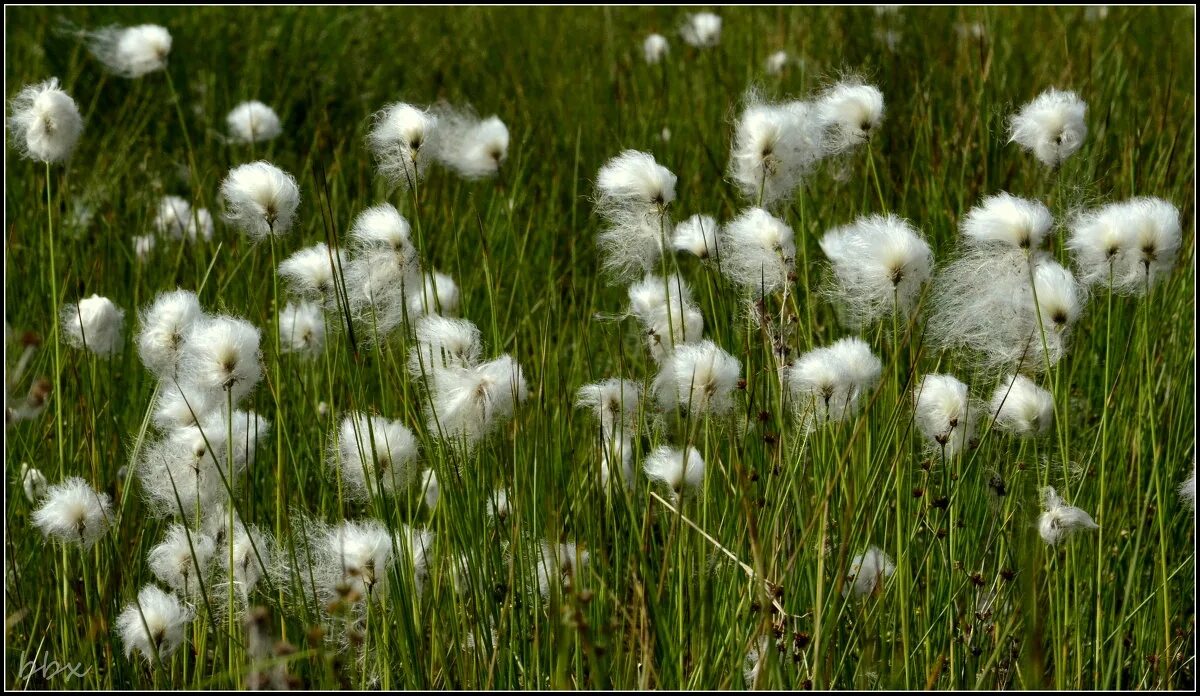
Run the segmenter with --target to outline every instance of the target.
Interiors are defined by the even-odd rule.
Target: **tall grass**
[[[130,311],[175,286],[197,290],[206,309],[241,314],[264,329],[265,380],[250,402],[275,425],[238,495],[239,513],[293,549],[301,512],[329,521],[367,516],[435,531],[430,576],[421,595],[398,572],[384,608],[372,607],[363,660],[314,636],[323,609],[272,587],[254,600],[267,608],[271,635],[295,645],[287,668],[310,688],[741,688],[746,654],[764,634],[774,643],[757,685],[784,688],[1190,688],[1195,674],[1194,518],[1173,492],[1195,456],[1194,15],[1188,9],[1114,9],[1103,22],[1086,22],[1084,9],[912,8],[882,19],[868,8],[725,9],[721,46],[698,53],[676,38],[682,9],[13,8],[6,11],[7,84],[15,86],[58,75],[85,115],[85,133],[69,165],[49,171],[9,154],[6,164],[6,319],[48,338],[31,372],[53,376],[55,407],[6,431],[6,665],[9,688],[244,688],[253,670],[242,625],[199,611],[185,647],[156,665],[124,657],[114,618],[152,576],[144,560],[169,523],[149,516],[126,466],[141,440],[155,384],[130,347],[109,362],[57,345],[54,309],[96,291]],[[742,360],[746,402],[732,424],[688,424],[708,466],[704,494],[669,508],[640,475],[632,491],[600,487],[594,421],[571,405],[578,386],[613,375],[648,381],[655,371],[632,320],[614,320],[626,295],[598,273],[590,179],[607,158],[628,147],[650,151],[680,177],[673,216],[705,212],[727,221],[745,206],[724,176],[731,122],[740,95],[753,82],[771,96],[809,93],[847,69],[864,73],[887,97],[888,117],[869,148],[849,161],[844,182],[827,169],[807,182],[785,219],[797,231],[799,351],[848,335],[818,292],[821,233],[865,213],[894,212],[915,222],[943,260],[955,246],[957,221],[981,196],[1000,190],[1044,199],[1058,218],[1096,202],[1155,194],[1180,206],[1185,232],[1179,267],[1145,299],[1095,295],[1065,359],[1049,373],[1059,418],[1053,436],[1031,443],[988,432],[977,450],[948,462],[927,455],[912,426],[909,392],[923,372],[956,372],[981,396],[995,387],[959,357],[926,348],[922,325],[871,327],[862,335],[885,360],[884,382],[860,418],[803,436],[780,410],[772,355],[743,319],[735,290],[712,267],[678,259],[704,313],[707,335]],[[510,352],[524,365],[531,396],[512,423],[467,457],[439,447],[423,416],[424,391],[405,371],[404,340],[369,350],[340,332],[314,364],[277,352],[274,261],[307,244],[340,239],[359,210],[389,199],[414,222],[424,263],[454,276],[462,290],[462,315],[480,325],[489,354]],[[472,184],[435,169],[413,197],[385,190],[363,143],[371,112],[397,98],[427,104],[441,98],[502,116],[513,135],[501,178]],[[131,236],[148,232],[159,197],[174,193],[213,207],[221,176],[255,156],[296,174],[304,199],[295,229],[275,247],[255,246],[219,222],[213,242],[181,247],[161,241],[150,264],[133,258]],[[417,497],[362,506],[347,502],[322,459],[337,413],[371,409],[412,427],[441,483],[441,501],[431,514]],[[24,461],[57,478],[79,474],[114,497],[119,525],[90,552],[45,545],[15,475]],[[1055,174],[1005,142],[1005,117],[1048,85],[1077,90],[1090,105],[1084,149]],[[160,22],[175,35],[168,77],[107,78],[76,41],[53,31],[60,16],[79,26]],[[1037,538],[1038,486],[1046,482],[1096,518],[1102,529],[1050,548]],[[573,587],[538,598],[532,560],[540,540],[579,540],[591,561]],[[252,97],[273,105],[284,122],[284,136],[255,150],[224,141],[224,114]],[[847,568],[871,544],[896,560],[896,572],[874,596],[842,598]],[[652,30],[669,35],[672,52],[663,66],[644,66],[640,41]],[[486,494],[505,485],[515,512],[500,526],[485,517]],[[765,76],[762,61],[780,47],[803,59],[779,77]],[[457,594],[449,576],[457,553],[468,558],[468,590]],[[49,660],[86,667],[86,675],[28,673]],[[885,24],[903,33],[894,54],[873,37]],[[669,438],[649,427],[634,460]],[[959,37],[955,24],[979,21],[985,40]]]

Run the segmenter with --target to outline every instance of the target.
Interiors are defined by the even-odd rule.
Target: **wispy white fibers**
[[[672,240],[672,246],[675,251],[689,253],[701,259],[708,259],[718,255],[718,239],[720,227],[716,219],[708,215],[697,214],[686,219],[675,227]]]
[[[930,374],[922,378],[914,394],[916,426],[920,433],[931,442],[932,448],[944,452],[945,456],[951,457],[966,449],[975,435],[982,407],[969,396],[968,386],[949,374]]]
[[[276,546],[275,540],[267,533],[252,525],[247,525],[235,516],[235,523],[232,538],[228,533],[228,511],[221,508],[211,521],[218,524],[223,537],[216,553],[218,571],[214,577],[212,596],[218,600],[228,602],[228,590],[231,573],[235,591],[235,609],[241,609],[248,605],[249,595],[270,570]]]
[[[336,290],[339,273],[350,264],[344,250],[333,251],[323,242],[296,251],[279,265],[278,275],[286,281],[291,292],[300,298],[320,300],[323,305],[331,308],[336,306]]]
[[[651,357],[659,363],[678,345],[696,342],[702,338],[704,322],[698,307],[693,303],[690,290],[685,281],[675,275],[669,276],[665,281],[659,276],[650,275],[629,287],[630,311],[638,320],[646,334]]]
[[[596,208],[607,224],[598,238],[603,268],[619,278],[630,278],[655,268],[671,236],[671,223],[665,210],[675,197],[676,175],[659,165],[650,153],[628,150],[606,162],[599,171],[596,183]]]
[[[350,413],[343,418],[330,450],[329,465],[339,473],[341,484],[351,500],[369,500],[377,495],[401,493],[416,480],[419,470],[417,466],[418,446],[415,437],[400,421],[359,413]]]
[[[1054,414],[1054,403],[1052,394],[1038,386],[1031,380],[1023,375],[1018,374],[1006,377],[995,389],[991,402],[991,413],[997,427],[1004,431],[1023,436],[1033,436],[1045,434],[1053,424]]]
[[[929,342],[942,349],[965,348],[972,350],[982,367],[989,370],[1042,370],[1057,363],[1067,349],[1071,328],[1084,309],[1085,289],[1070,272],[1036,247],[1049,233],[1050,220],[1040,204],[1004,196],[994,196],[966,216],[963,223],[963,248],[955,259],[940,270],[935,277],[928,327]]]
[[[741,365],[737,359],[710,341],[706,340],[700,343],[679,345],[662,361],[660,370],[653,383],[653,392],[657,402],[664,410],[681,408],[697,415],[721,416],[729,413],[733,406],[733,392],[738,387]]]
[[[445,274],[436,272],[424,274],[423,283],[409,291],[407,302],[408,316],[410,320],[425,315],[455,316],[458,312],[459,304],[459,290],[457,285],[451,277]]]
[[[184,238],[190,242],[194,242],[201,238],[209,242],[212,238],[214,233],[214,223],[212,215],[207,209],[201,208],[192,210],[192,214],[187,221],[184,233]]]
[[[215,559],[216,543],[212,537],[201,532],[190,530],[180,523],[173,523],[160,543],[151,549],[148,558],[149,567],[157,579],[185,597],[199,595],[203,584],[208,582],[209,572]]]
[[[788,200],[794,194],[802,179],[822,157],[822,125],[813,115],[811,105],[804,102],[768,103],[752,90],[746,98],[746,104],[736,124],[731,149],[729,175],[747,200],[763,207],[770,207],[778,202]]]
[[[417,253],[411,238],[411,224],[390,204],[384,203],[365,210],[356,217],[349,233],[352,245],[355,251],[360,253],[376,250],[385,250],[393,252],[404,259],[415,262]]]
[[[106,533],[114,522],[111,500],[107,494],[96,492],[82,477],[72,477],[50,487],[31,517],[33,524],[49,539],[64,543],[77,544],[87,550]]]
[[[600,477],[602,486],[607,486],[615,479],[623,483],[627,488],[631,488],[634,482],[632,457],[634,444],[631,437],[627,435],[619,435],[604,438],[599,442]]]
[[[432,159],[431,151],[436,149],[435,137],[438,124],[436,116],[427,110],[407,103],[398,102],[387,105],[373,116],[374,123],[367,137],[368,144],[374,155],[379,173],[391,186],[398,186],[403,190],[411,189],[419,183]]]
[[[431,404],[428,408],[428,428],[454,444],[462,443],[471,446],[487,435],[497,423],[512,416],[516,406],[527,398],[528,390],[520,365],[509,355],[502,355],[494,360],[471,367],[449,367],[433,371],[428,380]]]
[[[791,60],[787,52],[781,50],[773,53],[765,60],[765,69],[768,74],[773,75],[780,75]]]
[[[440,496],[440,483],[435,469],[429,468],[421,473],[420,483],[418,489],[425,507],[432,511],[436,509]]]
[[[134,253],[139,262],[145,262],[151,255],[156,244],[156,235],[135,235],[133,238]]]
[[[409,359],[409,372],[415,377],[443,368],[468,368],[477,364],[482,350],[479,330],[470,320],[449,318],[436,315],[419,317],[415,324],[416,350],[411,353]]]
[[[195,292],[178,289],[159,294],[151,305],[142,311],[139,318],[140,329],[135,340],[142,363],[150,372],[160,379],[171,379],[176,375],[184,342],[194,324],[205,316]]]
[[[815,349],[803,355],[798,361],[781,369],[781,382],[788,390],[794,415],[805,428],[810,429],[828,422],[838,422],[855,416],[865,395],[878,383],[882,370],[882,362],[861,339],[851,337],[841,339],[829,346]]]
[[[816,115],[822,129],[822,148],[826,156],[834,156],[843,154],[866,142],[879,127],[884,117],[884,99],[880,89],[852,78],[838,83],[825,90],[815,102]]]
[[[47,493],[49,485],[45,475],[38,468],[29,467],[27,463],[22,463],[19,475],[19,478],[27,501],[34,504],[38,503],[41,499]]]
[[[162,235],[172,239],[182,239],[186,232],[188,223],[192,215],[191,205],[187,200],[179,196],[169,195],[163,197],[160,201],[153,223],[155,230]]]
[[[885,552],[874,546],[870,546],[865,553],[857,555],[852,559],[846,578],[846,583],[843,587],[843,596],[853,593],[859,596],[872,594],[881,589],[886,579],[892,576],[895,571],[895,565]]]
[[[1073,92],[1051,88],[1041,94],[1012,117],[1009,126],[1009,142],[1016,142],[1023,148],[1033,153],[1037,159],[1047,166],[1056,167],[1080,149],[1087,135],[1087,126],[1085,120],[1087,105]]]
[[[702,489],[705,470],[705,464],[698,450],[690,446],[685,451],[661,445],[646,458],[643,467],[649,480],[665,485],[671,492],[671,499],[677,501],[687,496],[697,493]]]
[[[73,152],[83,128],[82,118],[74,100],[60,88],[58,78],[51,78],[45,82],[25,87],[10,103],[8,127],[12,135],[12,143],[24,157],[38,161],[51,163],[63,161]]]
[[[86,33],[87,42],[92,55],[110,71],[119,76],[127,78],[136,78],[165,69],[172,45],[172,38],[167,28],[157,25],[148,24],[129,27],[110,26]]]
[[[120,351],[123,341],[124,311],[107,298],[94,294],[74,304],[66,305],[62,311],[60,320],[68,344],[77,348],[84,348],[100,357],[109,357]]]
[[[747,652],[744,663],[743,674],[746,689],[754,689],[757,685],[759,676],[766,665],[770,650],[776,646],[775,641],[769,636],[760,636],[755,642],[753,647]]]
[[[258,161],[233,168],[222,182],[220,190],[224,200],[227,220],[247,234],[253,240],[261,240],[273,235],[282,236],[290,230],[300,199],[298,184],[292,176],[266,161]]]
[[[1193,467],[1188,477],[1179,484],[1178,491],[1182,501],[1188,505],[1194,512],[1195,508],[1195,463],[1193,460]]]
[[[680,34],[684,41],[691,46],[699,48],[711,48],[719,44],[722,30],[722,18],[710,12],[701,12],[688,15],[680,29]]]
[[[1041,248],[1051,232],[1053,221],[1051,213],[1043,203],[1013,196],[1005,191],[986,198],[978,205],[970,210],[962,221],[963,242],[975,248],[994,250],[998,253],[1015,249],[1028,250]]]
[[[280,118],[271,107],[257,100],[252,100],[240,104],[230,111],[226,120],[229,133],[232,141],[242,143],[253,143],[267,141],[278,137],[282,132]]]
[[[260,331],[246,320],[230,316],[206,317],[194,323],[186,338],[180,364],[180,373],[186,382],[203,391],[214,392],[230,391],[235,403],[251,391],[262,377],[260,349]]]
[[[865,216],[848,225],[830,230],[821,240],[820,247],[832,264],[834,283],[830,293],[842,311],[844,321],[852,325],[879,320],[897,311],[906,315],[913,307],[923,284],[929,280],[932,270],[933,256],[928,244],[908,221],[891,214]]]
[[[651,64],[657,64],[669,53],[669,45],[667,39],[663,36],[656,33],[652,33],[645,38],[643,42],[643,53],[646,63]]]
[[[726,224],[721,231],[721,270],[731,280],[742,287],[755,297],[773,294],[787,286],[794,271],[795,249],[792,229],[784,222],[761,208],[750,208]]]
[[[472,112],[443,105],[435,108],[438,136],[431,151],[433,158],[465,179],[474,180],[495,176],[499,171],[507,155],[510,140],[508,128],[502,120],[495,115],[481,119]]]
[[[1182,232],[1178,208],[1166,201],[1150,197],[1139,197],[1124,202],[1112,203],[1082,214],[1073,221],[1067,247],[1071,250],[1082,282],[1094,287],[1109,287],[1121,294],[1143,293],[1168,274],[1175,264],[1181,243]]]
[[[1053,487],[1046,487],[1041,490],[1042,506],[1043,511],[1038,522],[1039,534],[1048,545],[1055,545],[1064,540],[1076,531],[1100,528],[1088,513],[1079,508],[1068,505],[1061,499]]]
[[[617,378],[611,378],[583,386],[578,390],[576,398],[576,407],[590,409],[599,424],[602,435],[605,439],[634,431],[642,393],[641,384],[632,380]]]
[[[278,317],[281,352],[299,354],[303,357],[312,358],[320,354],[324,348],[326,336],[325,316],[320,306],[312,302],[302,302],[298,303],[288,303],[280,312]]]
[[[126,606],[116,620],[116,628],[121,637],[126,657],[130,657],[136,652],[151,664],[165,663],[171,655],[185,640],[187,627],[194,617],[194,611],[173,594],[165,592],[155,585],[147,584],[140,591],[135,602]]]
[[[558,544],[543,542],[540,547],[536,566],[539,591],[543,597],[548,597],[553,587],[560,585],[564,588],[570,588],[575,586],[589,561],[589,553],[582,547],[573,542]]]

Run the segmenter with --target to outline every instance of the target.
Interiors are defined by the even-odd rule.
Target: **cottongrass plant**
[[[240,104],[230,111],[226,119],[226,125],[232,142],[249,144],[272,140],[282,135],[282,127],[280,118],[271,107],[257,100],[252,100]]]
[[[69,345],[76,348],[85,349],[100,357],[110,357],[121,350],[124,340],[124,311],[107,298],[95,294],[74,304],[68,304],[63,309],[61,317],[62,329]]]
[[[1022,107],[1018,113],[1012,116],[1009,125],[1009,142],[1014,142],[1034,155],[1042,164],[1052,168],[1058,167],[1081,148],[1088,132],[1086,121],[1087,104],[1072,91],[1064,91],[1051,88],[1042,93],[1032,101]]]
[[[88,47],[93,56],[109,71],[123,78],[139,78],[151,73],[165,70],[172,46],[173,39],[167,28],[157,25],[146,24],[128,27],[110,26],[85,33]]]
[[[60,88],[58,78],[51,78],[45,82],[25,87],[10,103],[8,127],[13,136],[12,143],[24,157],[49,164],[66,160],[73,152],[83,130],[83,120],[73,98]]]

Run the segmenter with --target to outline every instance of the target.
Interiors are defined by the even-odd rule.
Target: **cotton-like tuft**
[[[1182,231],[1178,209],[1170,203],[1159,198],[1141,197],[1124,202],[1109,204],[1082,214],[1073,223],[1067,245],[1074,257],[1083,283],[1096,287],[1112,287],[1113,291],[1122,294],[1143,294],[1169,273],[1175,264],[1181,244]]]
[[[733,392],[738,387],[741,365],[737,359],[710,341],[706,340],[696,344],[679,345],[663,361],[653,384],[653,392],[659,406],[665,410],[681,408],[697,415],[722,416],[729,413],[733,407]]]
[[[287,281],[289,289],[292,293],[301,298],[321,300],[326,305],[336,305],[336,296],[337,284],[341,270],[350,264],[346,255],[341,249],[332,252],[324,242],[299,250],[280,263],[278,270],[279,276]]]
[[[640,383],[631,380],[616,378],[610,378],[605,380],[583,386],[577,391],[576,407],[590,409],[599,424],[603,439],[608,439],[634,431],[642,392]]]
[[[107,298],[95,294],[74,304],[64,306],[61,316],[62,327],[68,344],[77,348],[84,348],[101,357],[109,357],[120,351],[123,341],[124,319],[125,312]]]
[[[280,351],[286,353],[296,353],[307,358],[313,358],[321,354],[325,346],[326,330],[324,313],[320,306],[312,302],[302,302],[298,303],[288,303],[280,312],[278,318],[279,325]]]
[[[543,542],[540,547],[536,566],[539,591],[543,597],[548,597],[556,585],[568,588],[575,587],[589,561],[589,553],[583,548],[572,542],[557,544]]]
[[[673,233],[665,210],[675,197],[676,175],[659,165],[650,153],[628,150],[606,162],[599,172],[596,184],[596,208],[607,224],[598,239],[603,268],[618,278],[628,278],[654,269]]]
[[[106,27],[87,34],[87,42],[92,55],[111,72],[124,78],[137,78],[153,72],[165,70],[172,45],[172,38],[167,28],[157,25],[148,24],[128,27]]]
[[[918,430],[948,457],[952,457],[966,449],[975,436],[981,409],[969,396],[967,385],[948,374],[930,374],[922,378],[915,392],[915,416]]]
[[[418,446],[414,435],[399,421],[358,413],[351,413],[342,419],[335,442],[330,452],[330,467],[339,473],[342,486],[350,499],[366,501],[380,495],[402,493],[417,479]]]
[[[820,247],[832,264],[834,285],[830,293],[841,308],[844,322],[853,325],[877,321],[896,311],[906,316],[912,310],[923,286],[931,277],[933,256],[928,244],[908,221],[893,215],[871,215],[860,218],[853,223],[830,231],[821,240]]]
[[[96,492],[82,477],[72,477],[50,487],[42,499],[40,505],[32,514],[32,522],[46,537],[59,542],[77,544],[86,549],[91,548],[109,529],[115,521],[110,498],[107,494]]]
[[[750,208],[729,222],[722,230],[721,243],[721,271],[732,281],[741,286],[755,297],[773,294],[787,287],[794,271],[795,249],[792,229],[785,223],[761,208]]]
[[[124,645],[126,658],[137,652],[150,664],[166,664],[169,657],[185,641],[187,628],[194,617],[194,611],[173,594],[165,592],[155,585],[149,583],[140,590],[136,602],[126,606],[117,619],[116,628]]]
[[[669,45],[667,39],[659,34],[655,33],[647,36],[643,42],[643,53],[646,64],[657,64],[663,60],[667,55],[669,51]]]
[[[646,459],[643,466],[645,473],[650,480],[665,485],[671,492],[672,500],[676,501],[702,491],[705,471],[705,464],[698,450],[689,446],[686,451],[663,446],[654,450]]]
[[[159,379],[168,380],[176,376],[184,343],[193,325],[205,317],[195,292],[178,289],[159,294],[151,305],[142,311],[139,319],[140,329],[135,339],[140,357],[144,366]]]
[[[698,48],[712,48],[719,44],[721,36],[722,20],[718,15],[708,12],[689,14],[680,29],[680,35],[688,45]]]
[[[786,51],[781,50],[773,53],[765,60],[765,69],[768,74],[773,75],[778,75],[782,73],[789,62],[790,58]]]
[[[627,434],[603,438],[599,445],[600,475],[602,486],[607,486],[614,481],[619,481],[628,488],[632,488],[634,482],[632,457],[633,453],[633,441]]]
[[[1189,476],[1182,481],[1178,486],[1178,490],[1181,500],[1190,507],[1193,512],[1195,511],[1195,462],[1193,462],[1193,466]]]
[[[26,498],[29,503],[34,504],[38,503],[47,493],[49,486],[48,482],[44,474],[37,468],[29,467],[27,463],[22,463],[19,476],[24,493]]]
[[[476,180],[496,176],[507,156],[510,139],[508,128],[498,116],[492,116],[482,119],[467,111],[444,107],[438,109],[436,118],[438,133],[432,153],[434,159],[467,180]]]
[[[689,253],[701,259],[708,259],[718,256],[718,240],[720,227],[715,218],[708,215],[697,214],[692,216],[675,226],[671,243],[675,251]]]
[[[1087,126],[1085,120],[1087,104],[1074,93],[1051,88],[1041,94],[1011,118],[1009,126],[1009,142],[1016,142],[1024,149],[1033,153],[1038,160],[1049,167],[1055,168],[1080,149],[1087,135]]]
[[[153,224],[154,228],[160,235],[177,240],[185,237],[189,223],[192,217],[192,208],[189,202],[180,196],[170,195],[164,197],[160,200]]]
[[[290,230],[300,201],[299,187],[294,177],[266,161],[258,161],[233,168],[222,182],[220,190],[225,203],[226,219],[244,232],[253,240],[261,240],[273,236],[282,236]]]
[[[83,130],[83,121],[75,102],[66,92],[60,89],[58,78],[51,78],[45,82],[25,87],[10,103],[8,127],[13,137],[12,143],[24,157],[38,161],[52,163],[64,161],[71,155]]]
[[[398,186],[403,190],[412,189],[420,182],[432,158],[432,151],[436,149],[437,117],[429,111],[407,103],[397,102],[388,105],[374,115],[374,122],[366,140],[374,155],[379,173],[391,186]]]
[[[764,207],[772,207],[778,202],[790,200],[804,176],[810,172],[823,155],[821,123],[814,116],[812,104],[800,101],[768,103],[752,91],[736,123],[731,148],[729,175],[747,200]]]
[[[428,315],[419,318],[415,325],[416,349],[409,357],[409,372],[415,377],[445,368],[469,368],[477,364],[482,350],[479,330],[470,320],[449,318],[436,315]]]
[[[1031,380],[1023,375],[1018,374],[1006,377],[996,389],[991,400],[991,412],[997,427],[1004,431],[1023,436],[1035,436],[1045,434],[1053,424],[1054,416],[1054,403],[1052,394],[1038,386]]]
[[[1053,546],[1064,540],[1076,531],[1098,529],[1099,527],[1088,513],[1079,508],[1068,505],[1059,497],[1055,489],[1051,487],[1046,487],[1041,490],[1042,506],[1043,511],[1038,522],[1039,534],[1046,543]]]
[[[817,119],[823,128],[822,143],[825,155],[841,155],[866,142],[880,126],[884,116],[884,97],[876,86],[864,84],[856,80],[847,80],[834,85],[822,93],[816,102]]]
[[[846,578],[846,583],[843,587],[843,597],[852,592],[859,596],[872,594],[881,589],[885,581],[895,573],[895,565],[885,552],[874,546],[870,546],[865,553],[857,555],[852,559]]]
[[[157,579],[185,597],[200,596],[202,584],[208,590],[209,572],[215,559],[216,543],[210,535],[191,530],[178,522],[169,527],[163,540],[151,549],[148,558],[149,567]]]
[[[252,100],[240,104],[230,111],[226,120],[229,133],[232,140],[239,143],[255,143],[271,140],[279,136],[282,132],[280,118],[271,107],[257,100]]]
[[[517,405],[525,401],[529,393],[521,368],[510,355],[503,355],[494,360],[471,367],[450,367],[433,371],[428,381],[431,405],[428,409],[428,428],[454,444],[474,445],[491,431],[495,424],[512,416]]]
[[[986,198],[978,205],[970,210],[961,223],[964,242],[975,247],[1002,250],[1015,248],[1026,250],[1041,248],[1051,232],[1053,219],[1047,207],[1040,202],[1024,199],[1003,192]]]
[[[235,403],[251,391],[261,378],[260,331],[246,320],[222,315],[203,319],[194,323],[186,338],[180,364],[180,373],[184,380],[201,390],[216,393],[230,391]]]
[[[829,346],[817,348],[805,354],[794,364],[783,368],[781,372],[781,383],[788,389],[794,414],[804,428],[810,430],[828,422],[840,422],[856,415],[864,396],[877,384],[882,372],[882,363],[865,342],[857,338],[842,338]]]
[[[418,288],[410,290],[407,299],[409,320],[426,315],[454,316],[458,313],[459,303],[459,289],[454,280],[448,275],[436,272],[425,274],[423,284]]]

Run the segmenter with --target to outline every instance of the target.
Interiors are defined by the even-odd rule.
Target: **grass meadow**
[[[85,127],[71,158],[50,168],[6,148],[5,255],[6,374],[13,374],[25,331],[41,337],[9,399],[44,376],[52,392],[40,414],[5,426],[5,686],[17,689],[248,688],[272,683],[310,688],[571,689],[1178,689],[1195,687],[1195,515],[1177,491],[1195,457],[1195,16],[1192,8],[958,8],[723,8],[719,46],[697,50],[679,39],[687,8],[66,8],[6,8],[6,97],[55,75],[77,103]],[[769,99],[804,98],[850,73],[881,89],[887,113],[867,144],[813,172],[776,215],[794,230],[796,251],[787,307],[777,307],[794,355],[856,335],[883,361],[882,375],[854,417],[806,431],[787,410],[770,341],[717,263],[668,254],[662,264],[688,281],[708,338],[741,361],[730,414],[699,419],[643,401],[635,416],[631,486],[602,483],[596,416],[574,404],[580,386],[618,375],[651,388],[658,368],[628,307],[627,285],[602,272],[595,181],[603,163],[627,149],[647,151],[678,177],[670,220],[704,212],[726,222],[752,205],[727,178],[733,127],[748,87]],[[922,231],[939,268],[957,254],[961,218],[985,196],[1002,191],[1043,202],[1055,217],[1047,252],[1070,268],[1065,242],[1073,214],[1112,201],[1155,195],[1178,207],[1184,234],[1174,267],[1142,297],[1093,288],[1060,362],[1032,377],[1054,395],[1054,426],[1043,437],[1019,438],[983,424],[960,456],[939,456],[914,425],[912,393],[924,373],[953,373],[986,403],[1001,378],[961,351],[936,351],[926,329],[932,294],[926,287],[913,313],[847,328],[824,290],[830,270],[818,242],[826,231],[869,213],[896,213]],[[146,559],[174,521],[150,509],[136,467],[158,435],[149,415],[158,386],[134,347],[138,310],[174,288],[196,291],[205,312],[239,315],[262,330],[263,379],[242,403],[272,423],[232,494],[237,516],[273,539],[272,570],[234,612],[217,598],[230,587],[218,566],[191,607],[178,649],[151,659],[126,652],[117,618],[155,578]],[[341,247],[359,212],[389,202],[410,221],[423,268],[451,275],[461,292],[458,314],[479,326],[485,359],[508,353],[523,367],[527,399],[472,449],[449,445],[430,424],[424,379],[410,374],[411,327],[375,341],[331,312],[325,349],[313,359],[280,350],[276,318],[289,293],[274,269],[293,252],[322,241]],[[511,138],[499,176],[471,182],[435,165],[413,191],[387,185],[366,143],[372,114],[395,100],[428,106],[441,100],[503,119]],[[365,519],[431,532],[419,575],[411,562],[391,563],[370,595],[324,603],[297,580],[307,525]],[[327,462],[342,415],[356,410],[399,420],[417,437],[421,468],[436,471],[441,495],[431,508],[418,485],[355,502]],[[256,244],[220,217],[220,184],[233,166],[264,158],[296,177],[302,201],[289,233]],[[111,527],[91,548],[46,541],[22,486],[21,464],[39,469],[51,484],[76,475],[112,498]],[[1076,91],[1087,104],[1087,135],[1080,151],[1052,170],[1007,139],[1008,118],[1049,86]],[[167,26],[173,38],[167,69],[129,80],[106,72],[73,30],[150,23]],[[124,349],[109,359],[69,346],[56,324],[62,308],[96,292],[125,310]],[[161,197],[176,194],[217,218],[212,240],[159,240],[147,259],[135,253],[133,236],[151,234]],[[641,470],[655,447],[694,445],[706,464],[702,487],[679,503]],[[1048,485],[1100,525],[1052,546],[1038,536],[1039,488]],[[276,109],[283,132],[271,141],[242,145],[227,138],[226,113],[253,98]],[[853,560],[874,545],[895,564],[870,593],[851,592]],[[575,542],[588,559],[553,571],[545,597],[538,587],[541,542]],[[652,31],[666,35],[671,50],[659,65],[646,64],[641,41]],[[781,74],[767,74],[763,61],[781,48],[793,56]],[[509,515],[488,516],[493,490],[507,489]]]

